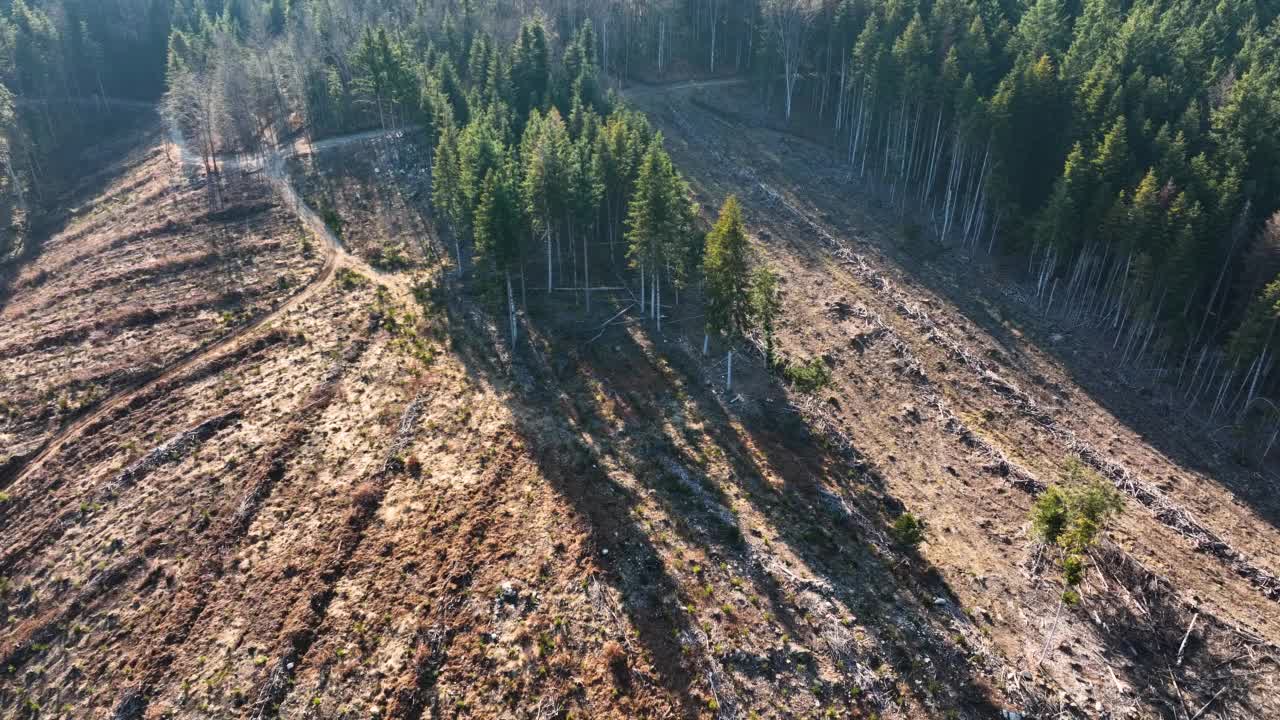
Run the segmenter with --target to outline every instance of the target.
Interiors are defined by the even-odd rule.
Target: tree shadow
[[[433,220],[430,211],[430,149],[420,133],[407,131],[402,137],[372,138],[346,146],[326,148],[323,152],[289,158],[291,174],[303,181],[302,194],[323,216],[330,209],[342,229],[348,229],[347,215],[377,218],[379,232],[365,236],[362,223],[353,223],[357,237],[344,232],[341,238],[348,249],[359,254],[380,269],[390,271],[402,270],[438,260],[448,249],[435,241]]]
[[[75,153],[78,163],[61,162],[57,164],[66,176],[52,182],[42,203],[39,198],[28,197],[28,202],[33,205],[25,230],[26,237],[19,252],[7,260],[0,258],[0,310],[6,306],[17,289],[14,285],[23,269],[41,255],[45,241],[66,230],[79,216],[78,210],[100,195],[115,182],[132,170],[132,165],[125,160],[155,141],[160,134],[151,112],[119,111],[120,120],[112,125],[93,143]]]
[[[854,448],[844,452],[788,408],[783,391],[761,370],[744,371],[743,381],[763,389],[768,401],[738,409],[707,382],[707,369],[685,338],[665,337],[632,324],[597,335],[596,324],[622,308],[601,301],[588,324],[564,301],[537,300],[513,353],[484,312],[454,291],[449,305],[453,347],[470,374],[507,391],[518,431],[535,451],[541,472],[587,525],[608,577],[653,664],[659,683],[675,695],[689,716],[705,710],[694,681],[717,670],[767,682],[784,675],[813,693],[820,703],[901,703],[983,717],[998,717],[1002,701],[1036,706],[1036,697],[1003,698],[970,661],[971,650],[953,627],[969,623],[940,573],[912,551],[895,550],[886,540],[889,523],[902,509]],[[791,637],[833,659],[825,672],[809,651],[789,640],[755,651],[709,647],[708,636],[685,608],[710,604],[715,567],[742,568],[758,607]],[[672,548],[688,548],[711,567],[687,567]],[[875,650],[860,652],[847,627],[853,622]],[[733,609],[712,606],[710,616],[728,621]],[[656,524],[644,516],[646,502],[662,510]],[[739,508],[752,518],[746,528]],[[706,598],[697,590],[706,578]]]
[[[1106,602],[1090,602],[1083,608],[1094,618],[1106,663],[1150,706],[1167,708],[1171,717],[1192,717],[1207,712],[1208,717],[1274,716],[1280,705],[1273,692],[1280,669],[1267,655],[1269,647],[1260,640],[1254,641],[1208,614],[1202,615],[1182,600],[1174,588],[1113,546],[1103,546],[1096,553],[1102,575],[1119,586],[1116,592],[1108,592]]]
[[[781,127],[766,113],[744,109],[745,99],[717,91],[714,103],[694,97],[681,106],[688,114],[674,123],[680,127],[703,121],[737,127],[740,131],[719,133],[715,141],[670,132],[671,141],[688,141],[689,152],[716,156],[716,163],[699,162],[724,192],[757,192],[760,186],[755,170],[762,167],[761,177],[767,177],[772,166],[785,175],[777,190],[802,192],[820,224],[849,241],[854,250],[881,258],[891,280],[922,288],[954,307],[958,315],[992,340],[981,361],[1002,372],[1007,370],[1034,385],[1048,407],[1070,404],[1072,390],[1044,376],[1038,367],[1040,353],[1061,368],[1071,384],[1178,468],[1207,475],[1274,527],[1280,528],[1280,494],[1276,494],[1274,475],[1250,471],[1233,457],[1224,457],[1203,427],[1174,398],[1169,384],[1117,382],[1119,355],[1111,350],[1114,331],[1073,328],[1045,316],[1043,304],[1009,299],[1001,290],[1014,286],[1025,295],[1025,260],[984,259],[985,249],[971,254],[953,246],[894,243],[905,216],[887,205],[876,182],[851,179],[838,147],[833,158],[829,139],[792,126]],[[770,224],[787,225],[786,237],[795,258],[805,267],[830,272],[829,252],[813,235],[811,226],[777,219],[788,215],[772,212]],[[779,141],[763,147],[743,129],[771,132]],[[851,191],[867,201],[851,211],[844,199]],[[788,161],[807,168],[802,178],[786,169]],[[756,197],[757,204],[777,202],[775,197]]]

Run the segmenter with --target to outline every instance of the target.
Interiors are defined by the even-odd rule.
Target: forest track
[[[381,271],[348,252],[335,234],[312,208],[305,203],[284,169],[286,156],[313,153],[390,135],[388,131],[367,131],[326,139],[302,150],[295,145],[284,151],[274,151],[264,158],[248,154],[231,155],[220,160],[224,169],[228,167],[247,170],[261,168],[283,200],[296,214],[309,231],[323,240],[325,259],[320,271],[296,293],[265,314],[207,346],[196,348],[176,359],[150,378],[124,386],[98,404],[92,411],[78,418],[49,438],[39,450],[15,472],[7,483],[0,477],[0,487],[18,486],[96,422],[118,408],[125,406],[152,387],[168,382],[233,348],[243,339],[268,326],[289,312],[312,298],[335,278],[339,269],[348,269],[370,276],[392,291],[398,301],[404,303],[412,300],[412,289],[399,278]],[[190,151],[179,133],[170,132],[170,143],[175,147],[182,166],[203,167],[201,159]],[[133,107],[136,102],[108,98],[105,102]]]
[[[689,80],[666,83],[651,84],[641,83],[634,84],[622,90],[621,95],[626,98],[630,99],[643,96],[650,96],[675,92],[697,90],[746,84],[750,79],[735,76],[725,78],[698,80]]]

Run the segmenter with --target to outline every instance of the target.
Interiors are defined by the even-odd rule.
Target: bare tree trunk
[[[513,289],[510,270],[506,270],[506,279],[508,299],[508,305],[511,343],[513,351],[517,337],[517,325]]]

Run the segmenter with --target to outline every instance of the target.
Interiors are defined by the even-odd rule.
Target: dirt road
[[[288,155],[314,153],[368,141],[393,134],[383,131],[368,131],[323,140],[312,145],[294,145],[283,151],[274,151],[265,156],[248,154],[219,157],[218,162],[223,171],[261,169],[266,173],[284,203],[294,211],[309,231],[319,239],[324,253],[324,264],[319,272],[293,295],[275,308],[210,345],[192,351],[177,359],[148,380],[121,389],[52,436],[44,445],[15,475],[10,485],[18,487],[87,428],[149,389],[171,381],[194,368],[235,348],[247,338],[269,327],[274,322],[315,295],[334,278],[340,269],[348,269],[372,278],[390,290],[399,302],[407,305],[413,297],[408,283],[397,275],[383,272],[345,250],[340,240],[313,209],[304,202],[285,171],[284,161]],[[203,159],[191,151],[177,130],[170,132],[170,142],[183,165],[201,168]],[[109,100],[135,109],[139,104],[132,101]]]

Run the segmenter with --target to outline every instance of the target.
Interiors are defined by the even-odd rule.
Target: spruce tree
[[[640,304],[642,313],[647,309],[661,331],[661,282],[663,273],[673,263],[680,263],[683,256],[682,250],[690,234],[692,222],[692,210],[687,199],[687,187],[674,168],[670,158],[662,147],[662,138],[659,133],[651,142],[642,162],[629,208],[627,224],[628,257],[640,273]]]
[[[554,253],[571,209],[571,147],[566,127],[557,109],[553,108],[544,116],[534,109],[526,127],[520,150],[523,170],[522,193],[525,210],[531,219],[532,230],[543,239],[546,252],[547,294],[554,290]]]
[[[781,300],[779,296],[779,276],[769,267],[761,266],[752,271],[750,293],[751,317],[753,323],[763,333],[766,347],[766,364],[772,368],[775,363],[774,339],[776,320],[781,311]]]
[[[722,207],[717,222],[707,237],[703,268],[706,287],[706,333],[703,350],[706,354],[711,334],[721,337],[728,346],[726,357],[727,362],[726,389],[732,390],[732,363],[734,347],[745,335],[749,328],[752,317],[750,259],[750,249],[737,196],[730,196]]]
[[[510,337],[513,347],[517,337],[517,327],[512,276],[522,257],[520,241],[523,234],[520,198],[514,175],[514,163],[509,159],[486,172],[475,213],[475,241],[477,254],[484,264],[499,276],[505,285]]]
[[[466,208],[467,200],[462,188],[461,167],[457,144],[457,131],[449,124],[442,129],[439,142],[435,152],[432,176],[432,199],[434,207],[442,215],[454,237],[457,267],[460,273],[463,267],[461,247],[462,237],[468,232],[467,223],[469,215]]]

